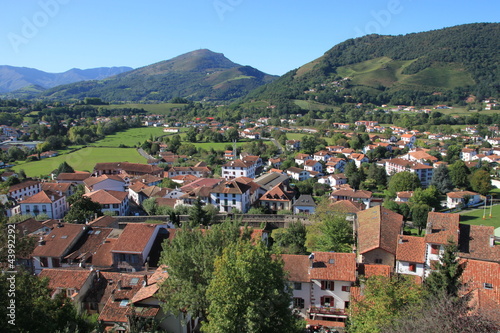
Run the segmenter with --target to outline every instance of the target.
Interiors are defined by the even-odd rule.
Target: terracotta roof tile
[[[346,281],[350,281],[354,282],[356,279],[356,255],[353,253],[343,253],[321,252],[314,252],[313,268],[310,271],[310,278],[315,280]]]
[[[60,227],[56,227],[47,235],[43,238],[44,244],[36,246],[32,254],[33,256],[48,257],[63,257],[70,249],[70,248],[86,230],[86,226],[79,224],[71,224],[65,223],[60,225]]]
[[[287,191],[282,183],[280,183],[264,194],[260,199],[262,201],[279,201],[288,202],[293,200],[295,193],[292,191]]]
[[[112,252],[142,253],[150,239],[153,235],[158,225],[157,224],[135,223],[128,223],[119,238]]]
[[[444,245],[448,243],[448,240],[453,240],[457,245],[458,241],[459,227],[459,223],[460,215],[456,213],[445,213],[429,212],[427,222],[425,241],[428,243],[442,244]]]
[[[374,276],[383,276],[390,277],[392,271],[392,267],[388,265],[376,264],[359,264],[358,269],[358,271],[359,275],[363,275],[367,278]]]
[[[348,197],[352,198],[367,199],[372,197],[372,192],[363,190],[357,190],[359,191],[354,190],[338,189],[340,190],[333,191],[330,196]]]
[[[365,253],[374,249],[380,248],[390,253],[396,255],[398,236],[400,234],[403,222],[403,216],[380,206],[376,206],[358,213],[358,222],[359,226],[358,231],[358,249],[359,253]]]
[[[462,282],[466,284],[467,290],[480,290],[487,296],[499,304],[500,304],[500,263],[496,262],[490,262],[470,259],[462,261],[466,264],[462,276]]]
[[[329,207],[331,211],[345,213],[356,213],[364,209],[364,204],[360,203],[358,203],[348,200],[340,200],[330,204]]]
[[[48,269],[43,269],[39,275],[40,278],[49,278],[48,288],[53,290],[60,289],[71,289],[69,288],[80,290],[88,279],[92,272],[91,270],[73,269],[64,269],[60,268],[54,269],[50,269],[46,268]]]
[[[231,181],[227,181],[218,185],[212,189],[211,193],[224,193],[233,194],[231,193],[238,194],[242,194],[250,190],[250,186],[246,184],[244,184],[233,180]]]
[[[56,177],[56,181],[69,181],[78,182],[83,181],[91,176],[91,174],[87,172],[82,172],[78,173],[61,173]]]
[[[299,255],[283,254],[282,258],[284,262],[284,271],[288,273],[288,280],[294,282],[310,282],[308,271],[309,267],[309,260],[307,255]]]
[[[424,237],[420,237],[404,235],[400,235],[399,240],[397,245],[396,260],[409,262],[420,263],[424,263],[425,259],[426,245]]]
[[[92,191],[94,192],[85,193],[84,196],[88,197],[94,202],[96,202],[102,204],[120,204],[126,199],[128,195],[127,192],[122,191],[104,190],[100,189],[102,190]]]
[[[94,254],[105,241],[109,234],[111,233],[112,229],[108,228],[88,228],[84,234],[77,242],[71,250],[72,252],[65,256],[65,259],[70,259],[77,262],[86,262],[90,259],[91,261]]]
[[[460,224],[459,249],[458,257],[500,262],[500,245],[494,245],[494,226],[484,226]]]
[[[71,183],[49,183],[45,182],[41,184],[42,188],[42,190],[46,191],[55,192],[59,191],[63,193],[69,191],[72,185]]]

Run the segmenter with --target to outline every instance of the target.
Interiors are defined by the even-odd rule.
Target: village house
[[[291,167],[285,170],[287,174],[288,175],[293,179],[298,181],[302,181],[310,178],[310,171],[306,170],[296,167]]]
[[[469,191],[459,191],[457,192],[449,192],[446,194],[447,198],[446,206],[450,209],[456,208],[458,206],[473,206],[478,204],[481,202],[481,198],[480,194],[475,192]]]
[[[396,255],[396,265],[395,272],[401,274],[405,274],[418,276],[423,279],[425,271],[425,249],[426,245],[423,237],[405,235],[399,235],[398,239]]]
[[[210,203],[218,207],[221,213],[225,212],[229,213],[236,209],[243,213],[246,213],[250,207],[250,191],[251,187],[249,185],[232,180],[224,182],[214,187],[210,192]]]
[[[423,187],[428,187],[432,179],[433,167],[419,163],[406,160],[399,158],[393,158],[395,159],[385,160],[385,165],[386,173],[389,175],[405,171],[408,171],[416,174],[418,177]]]
[[[329,326],[337,327],[341,328],[345,326],[350,299],[350,290],[356,280],[356,256],[352,253],[315,252],[310,255],[290,255],[286,254],[282,255],[283,260],[285,264],[284,268],[289,274],[288,280],[292,289],[293,296],[292,307],[300,312],[300,313],[310,325],[321,322],[327,322]]]
[[[356,202],[361,202],[366,209],[370,208],[370,204],[372,197],[372,192],[363,190],[347,189],[339,189],[331,192],[330,198],[335,201],[344,200],[348,200]]]
[[[259,201],[261,206],[266,208],[274,212],[283,210],[287,210],[291,211],[294,200],[295,192],[289,189],[282,183],[280,183],[260,197]]]
[[[305,161],[310,160],[313,158],[308,154],[300,153],[295,156],[295,163],[299,166],[305,163]]]
[[[122,178],[117,175],[110,175],[104,174],[97,177],[90,177],[84,180],[83,183],[85,187],[85,194],[93,191],[102,190],[125,191],[126,183]]]
[[[48,191],[42,191],[30,197],[26,198],[20,202],[20,210],[21,214],[37,216],[41,214],[45,214],[51,219],[62,219],[68,209],[68,205],[66,201],[66,196],[64,195]]]
[[[321,173],[323,167],[321,163],[315,160],[308,160],[304,162],[304,170],[306,170],[310,172],[316,172]]]
[[[357,222],[355,226],[358,243],[357,245],[358,263],[382,264],[395,268],[398,242],[398,236],[402,234],[403,222],[403,216],[380,206],[374,207],[357,213]]]
[[[94,191],[84,194],[84,196],[90,198],[93,202],[98,203],[102,206],[101,211],[104,212],[108,211],[113,213],[118,216],[124,216],[128,215],[129,209],[129,201],[128,192],[122,191],[104,190],[100,190]]]
[[[315,213],[316,205],[312,196],[310,195],[305,194],[301,194],[295,201],[295,202],[292,207],[293,207],[293,213],[296,214],[305,214],[309,215]]]
[[[145,164],[134,163],[124,162],[113,162],[109,163],[96,163],[93,173],[96,176],[100,176],[104,174],[109,175],[126,174],[130,176],[137,176],[144,175],[148,174],[157,176],[162,177],[163,173],[163,169],[156,166]]]
[[[255,163],[249,163],[245,162],[240,159],[237,160],[232,160],[227,162],[221,167],[222,171],[221,172],[223,177],[227,180],[233,179],[238,177],[242,177],[255,178]]]

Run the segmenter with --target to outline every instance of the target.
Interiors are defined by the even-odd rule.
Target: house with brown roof
[[[109,163],[96,163],[93,173],[95,176],[99,176],[105,174],[109,175],[126,174],[133,177],[147,174],[154,175],[160,177],[163,175],[163,169],[159,167],[152,165],[136,163],[122,162],[113,162]]]
[[[42,190],[41,188],[41,184],[39,181],[31,180],[26,180],[20,183],[10,186],[8,192],[9,197],[16,201],[20,201],[27,197],[30,197],[38,193]]]
[[[407,160],[400,158],[395,158],[393,159],[385,160],[385,164],[386,174],[391,175],[401,172],[406,171],[414,173],[418,176],[422,186],[425,187],[429,186],[432,179],[433,171],[434,168],[432,166],[426,165],[420,163]]]
[[[363,203],[366,209],[370,208],[370,204],[372,197],[372,192],[364,190],[357,190],[349,188],[347,189],[342,189],[336,190],[331,193],[330,197],[333,201],[346,200]]]
[[[291,211],[294,201],[295,191],[288,189],[288,187],[282,183],[280,183],[259,198],[260,205],[274,212],[282,210],[287,210]]]
[[[41,214],[46,214],[51,219],[59,219],[63,218],[68,209],[68,205],[66,201],[66,196],[58,194],[53,192],[47,191],[41,191],[34,195],[26,198],[20,202],[20,208],[21,214],[28,215],[37,216]]]
[[[418,276],[423,279],[425,271],[425,256],[426,248],[425,239],[421,237],[405,235],[399,235],[396,256],[396,265],[395,272],[398,273]]]
[[[425,238],[426,246],[426,276],[430,273],[434,266],[435,262],[439,261],[446,245],[451,241],[458,245],[459,233],[460,232],[459,225],[460,214],[454,213],[445,213],[429,212],[427,221]]]
[[[240,159],[235,160],[231,160],[222,165],[221,170],[222,177],[228,180],[233,179],[238,177],[242,177],[255,178],[255,172],[256,170],[255,163],[249,162],[245,162]]]
[[[101,189],[93,192],[85,193],[84,196],[90,198],[92,201],[100,204],[102,208],[101,209],[102,212],[109,211],[114,213],[119,216],[124,216],[128,215],[129,209],[129,200],[127,192],[121,191],[105,190]]]
[[[301,181],[309,179],[311,177],[310,172],[311,171],[306,170],[296,167],[291,167],[285,170],[287,175],[291,178],[298,181]]]
[[[357,213],[357,222],[355,226],[357,237],[357,244],[358,262],[362,263],[383,264],[395,267],[397,248],[399,237],[401,235],[403,226],[403,216],[393,212],[381,206],[374,207]]]
[[[480,194],[475,192],[469,191],[458,191],[454,192],[449,192],[446,194],[447,198],[446,206],[450,209],[454,208],[461,205],[466,206],[473,206],[478,204],[481,202],[481,198]]]
[[[56,268],[58,269],[45,268],[40,272],[39,277],[48,279],[48,287],[51,292],[51,298],[58,294],[63,293],[70,299],[71,299],[78,311],[82,311],[84,309],[83,302],[88,292],[93,286],[97,274],[95,270],[69,269]]]
[[[211,189],[210,194],[210,203],[218,207],[220,212],[230,212],[234,209],[237,209],[243,213],[245,213],[249,210],[250,206],[250,194],[251,186],[234,180],[232,180],[223,182]]]
[[[323,168],[321,163],[313,159],[314,160],[308,160],[304,162],[304,170],[306,170],[310,172],[316,172],[321,173]]]
[[[144,266],[148,260],[152,260],[152,256],[158,257],[160,253],[151,253],[154,244],[160,242],[164,239],[168,238],[173,233],[169,231],[167,225],[159,224],[133,223],[128,223],[118,238],[111,251],[113,254],[113,267],[122,271],[127,271],[131,272],[140,271]],[[161,247],[157,248],[160,252]]]
[[[112,267],[112,263],[106,266],[99,265],[95,265],[93,261],[94,257],[99,251],[101,246],[106,243],[107,237],[118,237],[122,230],[117,230],[110,228],[88,227],[83,235],[82,235],[64,258],[64,262],[68,264],[71,267],[97,267],[100,269],[109,269]]]
[[[413,195],[414,191],[402,191],[396,193],[396,197],[395,201],[398,202],[409,202],[409,200]]]
[[[281,255],[284,262],[284,270],[289,273],[288,280],[293,287],[293,301],[292,306],[299,311],[306,320],[311,320],[315,321],[319,320],[324,321],[328,320],[330,327],[344,327],[347,316],[347,308],[349,307],[350,295],[350,289],[356,280],[356,255],[352,253],[317,252],[310,255]]]
[[[171,168],[166,172],[166,177],[171,178],[173,178],[177,176],[192,175],[196,177],[197,178],[205,177],[209,177],[212,173],[211,169],[206,166],[183,167],[177,166],[175,166]]]
[[[433,165],[433,163],[438,162],[438,158],[429,154],[424,151],[419,150],[415,151],[412,151],[400,158],[415,162],[428,165]]]
[[[57,183],[68,183],[79,184],[83,184],[83,181],[88,178],[92,175],[88,172],[83,172],[77,171],[74,173],[60,173],[55,179]]]
[[[63,195],[67,197],[71,196],[74,192],[76,188],[75,184],[71,183],[59,183],[47,182],[43,182],[41,185],[43,191],[47,191],[60,194],[61,195]]]
[[[104,174],[97,177],[89,177],[83,181],[85,188],[85,194],[93,191],[104,190],[121,191],[125,191],[126,182],[122,178],[117,175],[110,175]]]
[[[295,156],[295,163],[299,166],[303,164],[304,164],[304,162],[308,160],[313,159],[313,157],[308,154],[302,153],[300,153]]]
[[[43,268],[52,268],[67,267],[70,265],[63,261],[65,257],[86,231],[88,227],[80,224],[58,223],[50,233],[40,238],[37,245],[33,251],[32,254],[33,265],[35,274],[39,274]]]

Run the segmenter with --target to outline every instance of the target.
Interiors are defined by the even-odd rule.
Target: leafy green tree
[[[418,233],[421,234],[422,230],[425,229],[427,222],[428,214],[431,209],[428,204],[420,203],[416,203],[418,204],[413,204],[411,208],[411,213],[413,225],[415,227],[418,229]]]
[[[63,220],[69,223],[85,223],[92,220],[95,215],[102,216],[101,207],[100,203],[93,202],[89,197],[82,196],[72,203],[70,208]]]
[[[432,175],[431,185],[435,186],[437,189],[441,194],[445,194],[453,190],[453,183],[450,176],[449,171],[447,166],[443,164],[441,164],[438,168],[434,169],[433,176]]]
[[[350,307],[349,332],[356,333],[370,333],[383,332],[383,328],[390,325],[396,319],[400,317],[403,310],[410,304],[417,304],[421,301],[423,292],[421,287],[417,285],[412,277],[405,275],[395,275],[391,277],[379,276],[373,276],[366,280],[364,291],[364,297],[360,300],[356,302]]]
[[[454,145],[449,145],[446,152],[446,157],[443,159],[450,164],[452,164],[459,160],[460,160],[460,153],[462,148],[460,146]]]
[[[84,333],[92,331],[94,327],[85,317],[79,314],[71,301],[62,293],[57,294],[54,298],[51,298],[47,279],[41,279],[20,269],[16,275],[4,274],[0,274],[0,314],[2,317],[2,332],[28,332],[37,333],[54,332],[63,331],[66,327],[71,332],[79,332]],[[15,299],[15,325],[11,325],[6,322],[12,318],[8,317],[10,303],[11,299]],[[11,287],[11,277],[15,276],[15,296],[9,294]]]
[[[306,254],[307,251],[305,246],[306,238],[306,227],[302,223],[298,221],[299,222],[293,222],[289,224],[288,228],[280,228],[273,230],[272,234],[272,238],[274,242],[274,246],[278,247],[280,253],[291,254]]]
[[[192,206],[189,211],[189,223],[191,227],[196,227],[194,226],[202,225],[207,226],[209,221],[206,218],[206,213],[203,209],[203,206],[201,201],[198,197]]]
[[[475,191],[483,195],[487,195],[491,190],[493,188],[491,182],[490,175],[487,171],[483,170],[479,170],[475,171],[472,175],[470,179],[470,183],[473,191]]]
[[[409,199],[410,203],[419,204],[424,204],[432,208],[439,209],[440,207],[439,193],[435,187],[431,185],[427,189],[418,188],[414,190],[413,196]]]
[[[368,169],[367,176],[368,179],[373,179],[377,185],[380,185],[385,186],[387,183],[387,174],[384,168],[380,167],[377,166],[376,163],[371,163]]]
[[[456,162],[451,165],[450,166],[449,171],[451,179],[455,187],[462,189],[468,189],[470,185],[468,177],[469,177],[470,171],[469,169],[462,160],[457,160]]]
[[[278,257],[273,257],[271,251],[261,243],[255,245],[249,242],[240,241],[225,248],[222,254],[215,262],[214,276],[207,289],[207,298],[209,302],[208,315],[208,322],[202,325],[202,331],[213,333],[238,332],[267,332],[271,333],[294,332],[301,332],[298,319],[294,315],[290,306],[291,298],[290,291],[286,288],[287,282],[283,268],[283,261]]]
[[[452,241],[448,241],[448,244],[445,246],[443,255],[440,261],[436,263],[434,269],[424,281],[424,286],[429,295],[436,295],[442,292],[446,293],[450,297],[456,298],[462,285],[461,278],[464,268],[464,266],[460,264],[459,259],[456,255],[458,249],[456,244]]]
[[[185,223],[176,233],[176,237],[171,242],[165,241],[160,262],[169,267],[169,278],[162,283],[159,292],[159,297],[163,304],[164,312],[177,314],[182,311],[188,312],[205,320],[210,303],[207,297],[207,289],[213,276],[215,258],[222,255],[223,249],[233,243],[237,242],[240,238],[249,239],[249,228],[242,232],[237,221],[226,221],[221,224],[214,225],[211,229],[204,232],[200,228],[189,229]]]
[[[393,193],[404,191],[413,191],[421,186],[420,180],[416,174],[408,171],[404,171],[395,174],[391,176],[388,185],[388,190]]]
[[[142,202],[142,207],[147,214],[151,216],[152,215],[156,215],[157,213],[157,209],[156,198],[152,198],[154,197],[146,199]]]
[[[197,132],[195,128],[194,127],[190,127],[187,132],[186,135],[186,139],[188,142],[195,143],[197,142]]]

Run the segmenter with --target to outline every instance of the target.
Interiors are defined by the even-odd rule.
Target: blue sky
[[[8,65],[35,68],[49,72],[62,72],[72,68],[90,68],[108,66],[120,66],[141,67],[201,48],[223,53],[231,60],[242,65],[250,65],[270,74],[281,75],[318,57],[335,45],[348,39],[371,33],[394,35],[425,31],[467,23],[484,22],[498,22],[500,10],[500,0],[473,1],[469,0],[352,0],[348,1],[332,0],[301,1],[291,0],[193,0],[189,1],[155,0],[141,1],[119,0],[0,0],[0,65]]]

